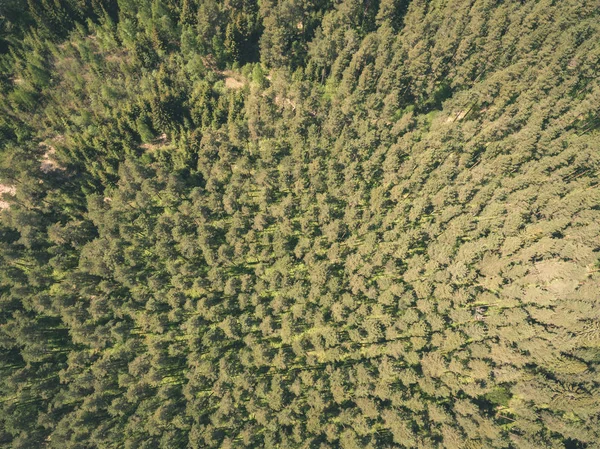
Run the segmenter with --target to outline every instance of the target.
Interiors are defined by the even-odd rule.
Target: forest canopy
[[[199,448],[356,449],[600,448],[600,6],[591,0],[0,0],[0,448],[109,449]]]

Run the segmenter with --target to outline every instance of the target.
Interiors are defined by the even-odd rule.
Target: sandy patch
[[[244,87],[244,83],[239,81],[236,79],[232,77],[229,77],[225,78],[225,87],[231,89],[240,89]]]
[[[216,71],[224,77],[225,87],[229,89],[240,89],[245,86],[245,82],[243,78],[237,73],[233,71],[229,70],[223,71]]]
[[[459,121],[463,119],[467,114],[468,110],[461,110],[463,111],[459,111],[457,115],[452,115],[447,118],[446,121],[448,123]]]
[[[291,106],[294,112],[296,108],[296,104],[291,100],[289,98],[283,97],[276,95],[274,99],[275,104],[279,106],[285,107],[287,105]]]
[[[64,170],[64,168],[60,166],[54,157],[56,152],[56,149],[50,145],[46,143],[42,142],[39,146],[47,148],[43,156],[40,166],[40,170],[45,173],[48,173],[53,171]]]
[[[0,184],[0,210],[6,209],[10,207],[10,204],[7,202],[2,200],[4,194],[6,194],[14,196],[16,193],[16,188],[13,186]]]
[[[160,136],[151,143],[146,143],[139,146],[142,148],[148,150],[154,150],[163,146],[167,145],[169,142],[166,133],[162,133]]]

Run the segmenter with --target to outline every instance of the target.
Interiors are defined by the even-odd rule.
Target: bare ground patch
[[[162,133],[159,137],[152,142],[151,143],[147,143],[140,145],[140,149],[141,148],[148,150],[155,150],[169,144],[169,141],[167,136],[166,133]]]
[[[16,189],[15,186],[6,185],[0,184],[0,210],[6,209],[10,207],[10,204],[2,199],[4,194],[12,195],[13,197],[16,193]]]
[[[229,89],[240,89],[244,87],[246,83],[241,77],[240,75],[230,70],[224,70],[226,71],[217,72],[224,76],[225,87]]]
[[[230,77],[226,77],[228,78],[225,78],[225,87],[231,89],[240,89],[244,87],[244,83],[239,81],[234,78]]]
[[[40,170],[45,173],[60,170],[64,170],[64,168],[57,162],[55,158],[56,150],[52,145],[46,142],[40,142],[39,146],[46,149],[41,162],[40,166]],[[64,140],[64,136],[60,135],[53,139],[54,141],[59,142]]]

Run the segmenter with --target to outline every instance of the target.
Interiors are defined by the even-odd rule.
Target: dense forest
[[[600,449],[600,3],[589,0],[0,0],[0,448],[110,449],[199,448],[356,449],[423,448]]]

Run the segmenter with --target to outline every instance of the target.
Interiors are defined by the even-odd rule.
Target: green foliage
[[[600,366],[599,152],[600,30],[597,4],[591,1],[487,2],[237,0],[30,0],[19,16],[15,2],[0,0],[0,323],[0,448],[485,448],[594,448],[600,440],[599,370]]]

